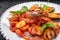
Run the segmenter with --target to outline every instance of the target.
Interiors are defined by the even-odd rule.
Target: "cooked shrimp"
[[[33,26],[35,27],[30,27],[29,29],[29,33],[33,34],[31,35],[36,35],[41,36],[42,35],[42,31],[41,31],[39,26]]]
[[[31,11],[37,9],[39,5],[38,4],[34,4],[30,9]]]
[[[29,29],[29,25],[27,25],[25,26],[20,28],[20,30],[25,31],[27,31]]]
[[[26,24],[26,22],[22,20],[23,21],[21,21],[17,23],[16,24],[16,28],[20,28],[25,26]]]

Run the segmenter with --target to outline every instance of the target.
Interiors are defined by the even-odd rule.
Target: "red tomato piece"
[[[10,21],[10,25],[11,27],[15,27],[15,26],[17,22],[16,21],[14,22],[15,21]]]
[[[15,33],[16,27],[10,27],[10,29],[13,33],[14,31]]]

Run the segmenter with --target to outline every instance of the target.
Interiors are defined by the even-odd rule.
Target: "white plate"
[[[11,16],[9,12],[11,10],[19,10],[22,6],[26,6],[30,8],[32,5],[37,4],[42,5],[43,4],[47,4],[47,2],[28,2],[24,3],[18,4],[14,6],[13,6],[5,11],[1,17],[1,28],[0,26],[1,30],[1,34],[3,34],[3,35],[6,39],[13,40],[23,40],[23,38],[19,37],[14,33],[10,31],[9,27],[10,27],[7,17],[10,16]],[[48,5],[54,7],[55,8],[55,12],[60,12],[60,5],[55,4],[51,3],[48,3]],[[55,40],[60,40],[60,34],[56,39],[52,39]]]

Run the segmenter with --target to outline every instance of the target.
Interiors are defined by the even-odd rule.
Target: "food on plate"
[[[49,18],[54,19],[60,19],[60,13],[51,13],[47,14]]]
[[[54,7],[50,7],[46,5],[43,5],[41,8],[42,10],[48,12],[49,13],[54,12],[55,8]]]
[[[11,27],[10,28],[11,31],[15,33],[19,36],[25,39],[26,40],[51,40],[55,38],[59,35],[60,26],[58,22],[56,22],[53,20],[51,19],[57,19],[55,20],[60,19],[60,13],[54,13],[55,8],[54,7],[46,6],[48,5],[39,6],[38,4],[34,4],[34,5],[30,7],[30,8],[29,10],[27,6],[23,6],[20,10],[14,11],[10,11],[10,12],[12,16],[9,18],[8,19]]]

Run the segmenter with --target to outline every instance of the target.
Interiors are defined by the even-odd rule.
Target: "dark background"
[[[34,1],[48,1],[46,0],[0,0],[0,17],[4,11],[8,8],[14,5],[25,2]],[[60,0],[50,0],[50,2],[60,4]],[[0,32],[0,40],[7,40],[4,38],[3,37]]]

